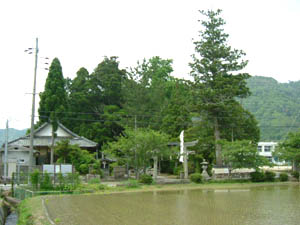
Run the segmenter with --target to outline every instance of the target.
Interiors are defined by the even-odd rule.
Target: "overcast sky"
[[[136,65],[137,60],[154,56],[173,59],[174,76],[187,78],[190,70],[188,64],[191,60],[190,55],[194,53],[192,39],[197,37],[200,26],[198,19],[200,19],[199,9],[223,9],[222,15],[226,22],[225,30],[230,36],[230,44],[235,48],[244,50],[249,61],[246,71],[253,75],[270,76],[281,82],[295,81],[300,80],[299,62],[300,46],[300,0],[187,0],[183,1],[171,0],[92,0],[79,1],[73,0],[21,0],[0,1],[0,19],[1,23],[0,50],[1,73],[0,78],[0,99],[1,103],[0,118],[0,128],[5,128],[5,121],[9,119],[10,126],[19,129],[30,127],[30,122],[33,82],[34,56],[25,54],[24,49],[35,46],[35,37],[39,38],[40,57],[59,58],[62,65],[64,77],[73,78],[80,67],[85,67],[91,72],[102,60],[104,56],[118,56],[121,68],[131,67]],[[39,57],[37,79],[37,92],[43,91],[47,73],[44,69],[44,60]],[[37,110],[39,97],[35,103]]]

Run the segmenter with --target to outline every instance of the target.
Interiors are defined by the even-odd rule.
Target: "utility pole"
[[[137,160],[136,150],[137,152],[137,146],[136,146],[134,151],[134,155],[135,167],[135,173],[136,179],[139,179],[139,173],[137,163],[138,165]],[[135,114],[135,134],[136,136],[137,122],[137,117]]]
[[[4,179],[6,183],[7,176],[8,174],[7,169],[8,159],[7,161],[8,156],[7,158],[8,150],[8,121],[7,119],[6,125],[6,129],[5,142],[5,146],[4,161]]]
[[[34,165],[33,156],[33,148],[34,134],[33,136],[34,130],[34,124],[35,108],[35,104],[36,86],[36,77],[37,71],[38,53],[39,52],[38,45],[38,38],[36,38],[35,56],[34,76],[33,92],[32,105],[31,123],[30,138],[30,149],[29,166],[29,171],[32,171],[33,163]]]

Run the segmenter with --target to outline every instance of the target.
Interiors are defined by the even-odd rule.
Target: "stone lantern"
[[[209,163],[204,160],[202,163],[200,163],[202,166],[202,171],[203,169],[202,174],[203,180],[210,180],[211,179],[207,172],[208,164]]]

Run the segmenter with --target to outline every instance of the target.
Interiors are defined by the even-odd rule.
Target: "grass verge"
[[[42,198],[40,197],[35,197],[31,198],[28,198],[22,201],[18,207],[18,214],[19,216],[17,225],[51,225],[48,221],[42,203]]]

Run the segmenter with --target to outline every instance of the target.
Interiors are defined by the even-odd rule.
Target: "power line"
[[[102,119],[83,119],[72,117],[64,117],[60,119],[63,120],[71,120],[75,121],[92,122],[114,122],[118,123],[122,122],[122,119],[118,120]],[[300,124],[299,126],[291,125],[258,125],[259,128],[300,128]],[[144,122],[132,120],[133,121],[128,121],[127,119],[126,123],[130,123],[135,124],[133,123],[142,124],[161,124],[161,122],[159,121],[155,122],[151,121]],[[226,128],[248,128],[251,126],[245,126],[235,125],[231,124],[233,125],[220,125],[221,127]],[[179,123],[179,125],[193,125],[193,122],[185,122],[183,123]],[[45,116],[37,116],[35,117],[48,118],[48,119],[51,117]],[[208,127],[210,126],[205,126]]]

